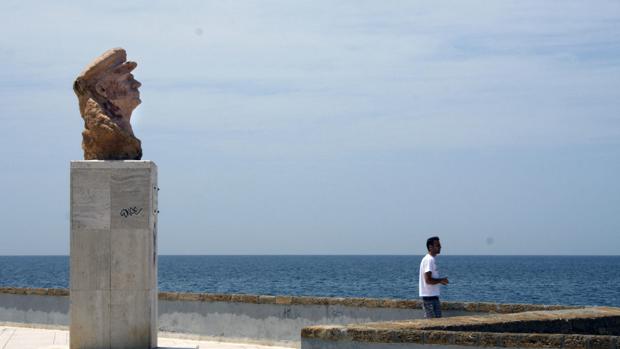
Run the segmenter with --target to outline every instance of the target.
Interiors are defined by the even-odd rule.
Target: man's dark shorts
[[[422,303],[425,314],[425,318],[438,318],[442,317],[441,309],[441,305],[439,299],[439,297],[435,296],[431,297],[422,297],[423,305]]]

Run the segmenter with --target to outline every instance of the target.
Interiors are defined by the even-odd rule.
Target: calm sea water
[[[296,295],[391,298],[411,299],[417,297],[418,269],[421,256],[159,256],[159,288],[163,291],[260,294],[269,295]],[[578,305],[597,305],[620,306],[620,256],[439,256],[438,261],[440,272],[448,277],[451,283],[442,289],[442,298],[446,300]],[[0,256],[0,286],[67,288],[69,283],[69,260],[67,256]]]

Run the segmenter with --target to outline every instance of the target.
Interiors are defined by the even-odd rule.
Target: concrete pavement
[[[26,327],[0,326],[0,349],[69,349],[69,331],[60,329],[47,329]],[[191,339],[163,337],[160,335],[158,339],[159,348],[177,348],[224,349],[292,349],[289,347],[273,346],[243,343],[236,343],[196,340]]]

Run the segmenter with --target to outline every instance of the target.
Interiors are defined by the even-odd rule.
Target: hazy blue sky
[[[83,158],[80,146],[83,126],[71,86],[75,77],[87,63],[111,47],[123,47],[139,65],[134,74],[142,83],[142,103],[133,117],[135,134],[143,141],[144,159],[154,160],[160,169],[160,254],[423,254],[425,238],[436,233],[442,238],[445,254],[620,254],[620,1],[285,1],[0,1],[0,254],[67,254],[69,249],[69,160]]]

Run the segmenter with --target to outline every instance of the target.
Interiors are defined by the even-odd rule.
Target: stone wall
[[[302,297],[280,296],[229,295],[179,293],[160,293],[159,304],[159,328],[166,331],[191,333],[214,337],[233,338],[244,338],[283,341],[299,341],[302,327],[318,324],[341,324],[380,321],[386,321],[422,318],[423,314],[418,301],[352,298]],[[476,304],[451,303],[445,311],[446,316],[453,316],[469,314],[484,314],[477,309],[484,308]],[[489,307],[495,311],[498,307]]]
[[[417,320],[382,322],[346,325],[323,325],[307,327],[302,330],[302,349],[334,349],[365,348],[372,349],[391,348],[395,349],[402,348],[443,347],[455,349],[473,347],[555,348],[606,349],[620,349],[620,308],[600,307],[549,311],[537,311],[509,314],[499,314],[483,316],[468,316],[428,320]]]
[[[68,290],[62,289],[40,289],[0,288],[0,322],[10,322],[28,324],[35,324],[69,326],[69,294]]]
[[[218,294],[175,293],[160,292],[159,297],[159,328],[163,331],[239,340],[293,341],[299,343],[301,329],[307,326],[321,324],[344,325],[342,324],[419,319],[423,317],[420,301],[416,300],[404,300],[356,298],[309,297]],[[59,289],[0,288],[0,322],[9,322],[67,326],[69,322],[69,290]],[[465,302],[443,302],[444,316],[480,315],[485,314],[503,314],[536,310],[570,309],[575,307]]]

